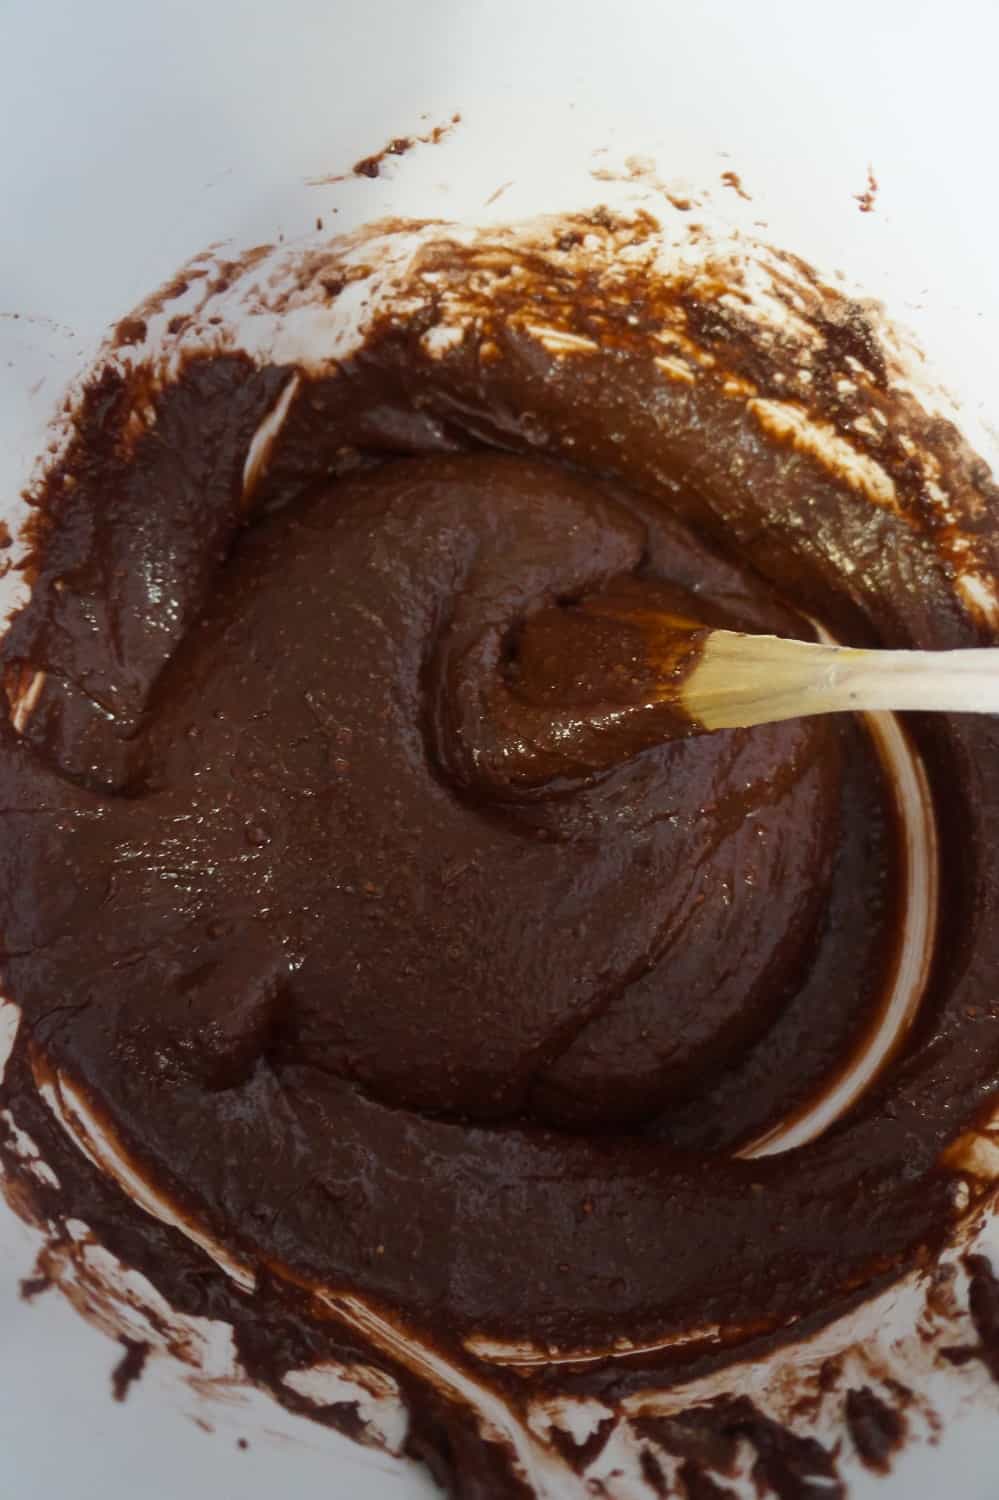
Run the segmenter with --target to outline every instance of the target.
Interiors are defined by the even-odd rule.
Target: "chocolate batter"
[[[375,323],[359,353],[329,374],[200,350],[160,385],[140,365],[105,369],[78,410],[75,437],[38,496],[30,597],[1,647],[13,716],[0,727],[0,886],[4,985],[25,1016],[5,1092],[50,1142],[34,1086],[68,1078],[144,1179],[287,1300],[326,1289],[360,1295],[444,1348],[482,1339],[602,1356],[626,1346],[655,1350],[563,1377],[608,1399],[693,1357],[830,1316],[926,1256],[955,1222],[953,1175],[941,1153],[991,1098],[998,1066],[999,735],[989,719],[911,723],[931,777],[943,842],[944,934],[920,1019],[904,1050],[856,1108],[818,1140],[787,1155],[748,1162],[734,1153],[833,1075],[876,1016],[897,951],[899,862],[890,788],[861,723],[811,720],[674,741],[649,707],[649,683],[621,625],[600,609],[623,601],[711,624],[807,637],[815,615],[852,643],[927,648],[995,644],[996,633],[958,591],[948,544],[967,529],[986,568],[996,565],[994,492],[951,432],[935,429],[938,461],[961,482],[945,534],[894,425],[862,437],[837,382],[846,361],[869,406],[894,402],[863,321],[827,326],[809,397],[826,422],[883,465],[895,488],[886,505],[758,413],[752,401],[783,398],[779,348],[764,353],[728,304],[638,270],[617,272],[613,298],[593,280],[576,226],[482,286],[476,251],[441,245],[426,260],[476,302],[460,341],[427,351],[440,303]],[[250,439],[297,373],[300,384],[253,496],[242,481]],[[131,1260],[170,1282],[170,1250],[122,1195],[118,1208]],[[665,376],[654,345],[668,315],[703,356],[690,380]],[[550,352],[524,329],[542,301],[546,320],[580,339],[570,356]],[[52,1145],[99,1220],[95,1172]],[[521,1481],[493,1457],[489,1494],[519,1494]],[[479,1440],[449,1458],[461,1474],[487,1462]],[[427,1417],[413,1445],[440,1450]]]

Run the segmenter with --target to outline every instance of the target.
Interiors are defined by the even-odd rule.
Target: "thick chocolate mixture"
[[[902,418],[862,321],[826,327],[810,383],[813,408],[890,477],[892,500],[879,499],[761,411],[789,393],[779,347],[764,354],[727,303],[637,269],[615,272],[613,297],[588,266],[577,224],[483,283],[474,251],[437,246],[424,267],[476,291],[461,339],[429,353],[425,334],[445,315],[432,293],[418,314],[382,320],[347,364],[300,380],[256,493],[242,483],[250,439],[297,371],[230,353],[191,352],[168,383],[110,366],[83,399],[74,440],[39,496],[31,598],[2,645],[13,715],[0,729],[0,900],[5,988],[25,1017],[5,1087],[13,1112],[47,1145],[78,1211],[187,1305],[200,1304],[176,1269],[191,1253],[74,1153],[37,1099],[37,1083],[68,1079],[144,1179],[258,1279],[255,1321],[235,1310],[250,1367],[280,1361],[282,1317],[314,1342],[312,1292],[355,1293],[444,1349],[482,1338],[549,1351],[547,1380],[614,1397],[669,1374],[669,1364],[833,1313],[925,1257],[954,1224],[954,1175],[940,1156],[990,1098],[999,1065],[998,733],[990,720],[912,724],[930,773],[942,836],[944,931],[921,1016],[903,1052],[852,1112],[817,1141],[782,1157],[742,1161],[734,1153],[826,1082],[878,1016],[900,929],[897,830],[880,761],[861,723],[812,720],[661,743],[623,633],[594,610],[579,637],[579,600],[623,599],[713,624],[807,637],[815,615],[851,642],[935,648],[992,643],[993,630],[963,602],[948,546],[969,534],[986,573],[995,565],[993,491],[948,430],[928,430],[955,509],[942,527],[912,453],[894,444]],[[414,1447],[448,1452],[469,1494],[516,1494],[524,1480],[436,1408],[422,1411]],[[844,372],[892,422],[863,436],[838,383]],[[654,352],[664,325],[684,327],[693,374],[680,379]],[[527,316],[576,334],[577,346],[554,353],[524,328]],[[560,1372],[556,1352],[605,1354],[655,1350]],[[571,616],[579,659],[560,649]]]

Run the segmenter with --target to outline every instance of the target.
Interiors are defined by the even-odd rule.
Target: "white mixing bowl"
[[[252,0],[48,0],[5,0],[0,24],[0,513],[12,512],[64,383],[84,365],[107,327],[205,245],[231,238],[237,247],[313,230],[319,218],[330,233],[390,214],[490,222],[601,203],[638,204],[653,175],[702,197],[715,219],[793,250],[876,298],[927,350],[927,377],[960,399],[963,429],[987,459],[995,460],[999,436],[988,424],[999,381],[999,200],[993,190],[999,9],[988,1],[846,0],[829,10],[786,0],[686,0],[286,0],[279,6]],[[239,1390],[201,1399],[159,1360],[120,1407],[110,1403],[108,1375],[119,1352],[55,1294],[28,1306],[17,1295],[36,1248],[30,1231],[0,1207],[0,1495],[15,1500],[122,1500],[212,1496],[340,1496],[354,1500],[410,1500],[436,1492],[423,1471],[364,1451]],[[929,1500],[948,1490],[969,1500],[994,1500],[999,1472],[992,1442],[999,1406],[986,1392],[951,1422],[938,1445],[910,1448],[887,1481],[858,1476],[852,1495]],[[462,119],[440,144],[418,147],[377,177],[323,183],[394,137],[424,133],[458,113]],[[877,183],[872,212],[860,211],[870,169]],[[748,199],[721,179],[735,171]]]

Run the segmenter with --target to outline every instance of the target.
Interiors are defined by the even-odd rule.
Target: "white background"
[[[20,488],[61,385],[114,320],[205,244],[232,237],[238,244],[308,231],[320,214],[329,230],[389,213],[494,219],[597,202],[609,192],[588,171],[636,152],[654,156],[664,177],[712,192],[736,221],[817,262],[860,282],[918,333],[944,383],[965,396],[969,428],[990,448],[993,396],[999,386],[999,214],[995,189],[999,5],[885,0],[817,7],[794,0],[436,0],[286,0],[239,4],[232,0],[0,0],[0,511]],[[122,1408],[108,1400],[108,1374],[118,1352],[52,1295],[30,1308],[17,1301],[17,1279],[31,1266],[30,1238],[4,1215],[0,1220],[0,1500],[116,1500],[285,1495],[369,1500],[431,1493],[428,1482],[306,1429],[304,1440],[267,1438],[262,1426],[291,1428],[261,1407],[205,1415],[220,1427],[213,1437],[195,1428],[164,1372],[151,1371]],[[873,1487],[875,1495],[996,1500],[999,1460],[989,1457],[994,1419],[980,1419],[944,1448],[909,1454],[893,1483]],[[463,121],[444,146],[416,151],[378,180],[310,188],[305,180],[343,171],[394,136],[422,132],[458,111]],[[881,185],[874,214],[857,211],[870,162]],[[722,170],[738,170],[753,202],[745,205],[719,183]],[[506,182],[512,184],[492,208],[484,201]],[[251,1436],[250,1452],[236,1452],[239,1434]]]

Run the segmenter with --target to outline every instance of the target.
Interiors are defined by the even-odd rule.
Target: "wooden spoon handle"
[[[885,710],[922,710],[956,712],[999,713],[999,647],[935,652],[857,649],[718,630],[704,636],[699,656],[682,681],[671,688],[688,716],[708,730],[753,725],[830,712]]]

